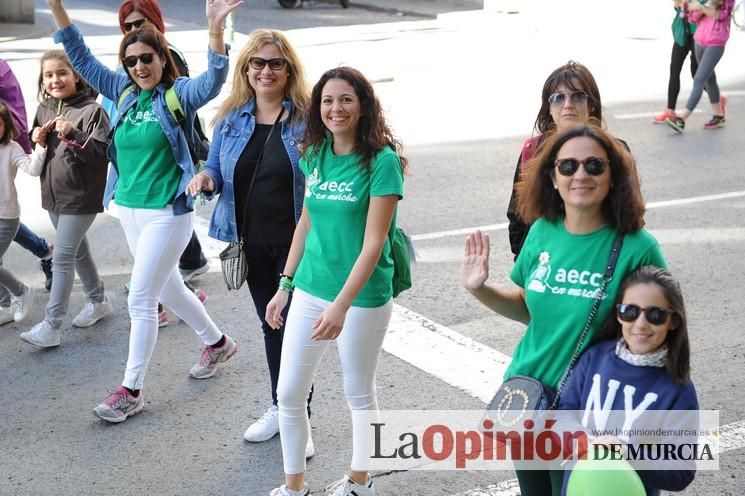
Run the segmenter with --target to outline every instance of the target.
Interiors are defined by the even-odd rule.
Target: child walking
[[[10,108],[4,101],[0,100],[0,289],[10,294],[10,305],[0,304],[0,325],[13,321],[20,322],[28,316],[33,300],[33,290],[22,283],[10,272],[2,266],[2,258],[17,233],[20,222],[20,208],[14,181],[19,168],[32,175],[39,176],[46,151],[43,146],[38,146],[33,155],[29,156],[15,140],[19,133],[14,121]]]
[[[668,271],[652,266],[644,266],[627,275],[620,288],[615,313],[598,337],[601,341],[587,350],[582,356],[570,376],[559,404],[560,410],[594,411],[600,408],[603,412],[618,411],[636,415],[649,410],[698,410],[698,403],[694,386],[689,377],[690,349],[683,296],[678,284]],[[681,491],[691,483],[695,475],[695,470],[641,470],[637,472],[644,485],[648,496],[660,495],[660,490]],[[605,427],[590,424],[596,416],[584,414],[583,427],[589,429]],[[633,412],[624,409],[629,391],[633,396]],[[571,471],[567,470],[564,476],[564,495]]]
[[[71,323],[77,327],[89,327],[112,313],[112,306],[106,294],[88,245],[86,234],[98,213],[103,211],[103,197],[108,162],[106,151],[108,146],[109,120],[104,110],[95,101],[95,92],[72,67],[64,51],[55,48],[44,53],[41,59],[38,87],[40,103],[33,124],[32,138],[34,142],[46,141],[49,152],[41,173],[41,187],[42,207],[47,211],[56,231],[56,242],[53,254],[53,277],[50,296],[43,320],[19,336],[22,340],[40,347],[52,347],[60,345],[60,328],[66,316],[76,270],[82,283],[88,301]]]

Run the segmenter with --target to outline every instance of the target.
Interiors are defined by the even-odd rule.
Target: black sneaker
[[[52,269],[53,263],[52,258],[44,259],[40,260],[40,267],[44,274],[46,279],[44,285],[47,291],[50,291],[52,285],[53,275]]]
[[[678,117],[670,118],[669,116],[665,121],[666,124],[678,133],[682,133],[685,127],[685,122],[682,118]]]

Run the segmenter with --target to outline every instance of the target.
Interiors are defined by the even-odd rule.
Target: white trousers
[[[305,447],[307,439],[307,397],[317,369],[330,341],[311,341],[312,325],[321,313],[331,302],[296,289],[288,312],[282,349],[279,379],[277,388],[280,431],[285,473],[294,474],[305,472]],[[354,411],[378,411],[378,406],[375,385],[375,378],[378,361],[384,338],[392,312],[393,303],[390,299],[384,306],[373,308],[351,307],[347,313],[343,328],[336,341],[343,374],[344,390],[349,407],[352,411],[353,435],[352,469],[363,471],[369,455],[364,442],[369,427],[365,421],[368,416],[356,417]]]
[[[201,302],[184,284],[177,267],[179,258],[190,238],[193,230],[194,214],[174,215],[170,206],[163,209],[141,209],[118,206],[120,222],[124,230],[129,248],[134,258],[128,301],[131,324],[128,360],[122,385],[131,389],[142,389],[147,368],[155,348],[158,332],[158,301],[168,307],[181,319],[194,329],[204,345],[212,345],[221,339],[222,333],[210,318]]]

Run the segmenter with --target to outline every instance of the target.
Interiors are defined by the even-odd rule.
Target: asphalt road
[[[35,350],[16,336],[42,317],[47,294],[41,289],[30,320],[0,327],[0,398],[0,495],[193,495],[266,495],[281,479],[281,450],[278,438],[255,446],[242,441],[243,430],[268,407],[269,390],[261,334],[247,291],[227,293],[217,270],[202,276],[197,283],[211,295],[206,307],[219,326],[239,342],[240,353],[209,381],[191,381],[187,370],[199,357],[199,342],[186,324],[174,322],[162,330],[147,380],[145,412],[120,425],[106,425],[93,416],[91,410],[122,378],[128,343],[128,321],[124,288],[132,263],[117,219],[100,214],[88,236],[115,309],[115,317],[84,331],[66,325],[59,350]],[[743,365],[745,341],[740,331],[745,316],[742,254],[745,250],[745,198],[741,197],[653,208],[647,214],[648,227],[658,238],[672,270],[681,279],[690,313],[693,377],[702,407],[720,410],[722,425],[745,420]],[[494,114],[500,131],[488,139],[466,139],[460,129],[464,121],[444,119],[441,125],[453,139],[406,146],[411,168],[399,217],[402,225],[417,235],[503,222],[514,165],[535,108],[526,94],[510,94],[509,109],[521,103],[522,114]],[[727,127],[713,132],[701,130],[706,113],[694,115],[683,137],[650,123],[649,113],[659,110],[663,92],[655,103],[643,98],[615,99],[603,109],[609,129],[628,142],[637,160],[646,201],[655,203],[745,190],[743,123],[745,115],[745,80],[729,79],[724,87],[730,96]],[[456,281],[464,236],[442,236],[417,242],[422,258],[416,269],[414,288],[401,296],[399,304],[482,344],[510,355],[520,336],[520,327],[493,315],[473,301]],[[312,421],[317,454],[308,464],[308,480],[314,492],[341,475],[350,457],[350,423],[343,397],[338,360],[332,346],[317,376]],[[386,352],[378,373],[379,398],[384,409],[479,409],[482,401]],[[376,473],[378,494],[431,494],[448,496],[514,478],[512,472],[432,472]],[[745,489],[743,448],[723,454],[720,472],[702,472],[684,494],[741,495]],[[374,49],[362,48],[352,39],[327,48],[308,46],[303,56],[312,62],[355,54],[378,75],[386,72],[373,62]],[[53,241],[51,223],[38,206],[38,185],[19,174],[24,221]],[[2,262],[22,279],[40,289],[43,280],[34,258],[13,245]],[[39,44],[28,43],[26,53],[16,45],[6,49],[22,79],[33,87]],[[494,230],[491,277],[503,282],[512,263],[505,230]],[[395,115],[411,142],[427,141],[410,130],[432,126],[417,115],[394,106]],[[395,95],[407,81],[405,77],[375,85],[384,96]],[[81,288],[76,283],[70,307],[70,318],[84,305]],[[281,11],[268,1],[260,3],[272,16],[290,19],[297,11]],[[480,101],[463,97],[452,102],[453,107],[473,108]],[[331,17],[354,12],[323,6]],[[456,68],[459,79],[469,75],[468,64]],[[184,24],[199,17],[183,8]],[[609,84],[600,86],[606,94],[620,92]],[[411,38],[391,41],[402,50]],[[33,92],[27,91],[29,110],[33,112]],[[209,208],[198,211],[201,219],[209,219]],[[598,69],[599,79],[609,80],[605,69]],[[313,24],[307,19],[298,21],[304,28]],[[91,21],[85,29],[97,29]]]

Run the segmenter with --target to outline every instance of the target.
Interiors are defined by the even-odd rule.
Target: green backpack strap
[[[128,95],[134,91],[134,87],[131,85],[125,88],[120,95],[119,99],[117,103],[117,110],[120,111],[123,102]]]
[[[183,125],[185,121],[185,114],[176,94],[174,87],[173,86],[165,91],[165,98],[167,106],[171,114],[179,125]]]
[[[172,87],[165,91],[165,98],[167,106],[171,114],[178,125],[182,125],[185,121],[185,114],[176,94],[175,89]],[[120,95],[116,109],[120,110],[123,102],[128,95],[134,91],[134,86],[130,85],[125,88]]]

